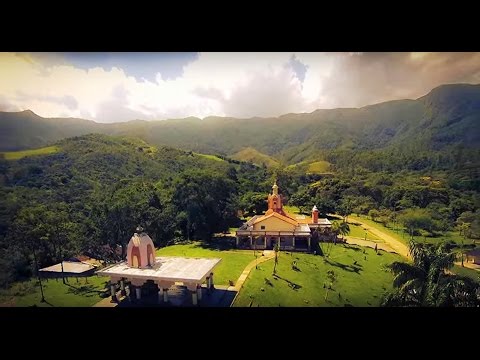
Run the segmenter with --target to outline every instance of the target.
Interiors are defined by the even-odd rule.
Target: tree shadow
[[[301,288],[302,288],[302,286],[291,281],[278,275],[279,274],[275,274],[273,275],[274,279],[278,280],[278,279],[282,280],[286,282],[288,286],[292,288],[292,290],[296,290],[295,291]]]
[[[95,286],[91,284],[83,285],[77,287],[69,284],[65,284],[70,288],[67,291],[68,294],[72,294],[82,296],[88,297],[97,296],[102,293],[104,292],[104,290],[100,290]]]
[[[362,248],[359,247],[354,245],[350,245],[345,243],[344,246],[345,248],[350,249],[356,251],[362,251]]]
[[[235,237],[227,236],[221,237],[214,237],[210,240],[206,241],[203,241],[196,245],[195,247],[217,251],[221,251],[230,250],[236,249],[236,242]]]
[[[342,269],[343,270],[350,272],[354,272],[358,274],[359,274],[362,269],[363,265],[354,263],[353,265],[345,264],[335,261],[329,260],[331,259],[326,258],[325,261],[327,263],[332,266],[338,267]]]

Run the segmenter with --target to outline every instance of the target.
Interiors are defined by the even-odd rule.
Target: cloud
[[[159,119],[195,116],[202,118],[210,115],[239,117],[274,116],[292,112],[310,112],[319,108],[358,107],[388,100],[421,97],[439,84],[460,82],[480,83],[480,53],[203,53],[191,55],[174,55],[161,63],[162,53],[144,57],[148,67],[148,77],[140,76],[142,54],[130,54],[124,58],[119,54],[102,61],[102,54],[80,59],[74,54],[22,54],[0,53],[0,110],[7,111],[31,110],[44,117],[70,116],[91,119],[101,122],[127,121],[133,119]],[[175,65],[172,59],[185,59]]]

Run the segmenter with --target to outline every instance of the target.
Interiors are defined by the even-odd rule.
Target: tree
[[[275,255],[274,264],[273,274],[276,274],[276,269],[278,262],[278,255],[280,248],[280,238],[276,243],[274,247],[274,251]]]
[[[479,284],[473,284],[471,279],[445,273],[454,265],[455,254],[447,248],[445,243],[435,245],[418,243],[410,240],[409,249],[413,259],[413,263],[397,262],[390,264],[389,268],[394,275],[394,291],[388,294],[383,301],[383,306],[480,306],[480,300],[476,294],[479,289]]]
[[[328,270],[327,273],[327,279],[329,283],[327,287],[324,283],[324,287],[326,287],[325,302],[326,300],[327,302],[329,290],[331,290],[333,289],[333,285],[336,280],[336,275],[334,271],[332,270]]]
[[[379,211],[375,209],[371,209],[368,213],[368,217],[369,215],[370,217],[373,221],[376,221],[376,218],[380,215]]]
[[[405,211],[402,215],[399,216],[399,221],[407,228],[412,240],[415,232],[420,229],[431,230],[433,223],[430,215],[427,210],[423,209],[410,209]]]
[[[343,235],[342,236],[342,241],[344,238],[344,236],[348,235],[350,232],[350,228],[348,223],[346,222],[341,222],[339,225],[338,230],[339,234]]]

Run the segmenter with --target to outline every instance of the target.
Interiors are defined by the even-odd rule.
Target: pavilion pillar
[[[163,293],[163,288],[159,286],[158,297],[158,303],[160,303],[163,301],[164,291]]]
[[[238,249],[239,243],[239,236],[236,236],[236,246]]]
[[[309,235],[308,240],[308,251],[311,251],[311,238]]]
[[[267,239],[265,235],[264,237],[264,247],[266,250],[267,246]]]
[[[120,280],[121,296],[126,296],[125,281],[123,278]]]
[[[191,291],[192,297],[192,302],[194,306],[198,305],[197,291],[196,290],[192,290],[194,291]]]
[[[293,236],[293,247],[295,250],[295,236]]]
[[[116,287],[114,282],[112,280],[110,285],[111,295],[111,302],[118,302],[118,300],[116,294]]]
[[[168,288],[164,288],[163,291],[163,299],[164,303],[167,303],[168,301]]]
[[[198,284],[197,287],[197,296],[199,301],[203,300],[202,299],[202,289],[201,284]]]
[[[133,302],[134,300],[134,295],[133,295],[135,291],[135,286],[132,284],[131,283],[128,287],[129,291],[128,292],[130,301]]]
[[[141,299],[141,287],[139,286],[137,287],[136,288],[136,299],[139,300]]]
[[[252,247],[253,246],[252,235],[249,236],[250,243],[250,247]]]
[[[214,288],[213,272],[211,272],[210,275],[209,279],[210,281],[209,289],[213,290]]]

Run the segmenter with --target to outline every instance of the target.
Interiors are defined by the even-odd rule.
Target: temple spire
[[[276,179],[273,186],[272,185],[273,193],[274,195],[278,195],[278,187],[276,181]]]

